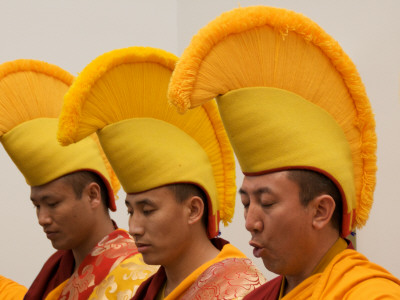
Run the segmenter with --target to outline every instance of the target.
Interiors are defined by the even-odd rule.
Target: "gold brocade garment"
[[[267,281],[264,277],[248,258],[229,258],[214,264],[205,271],[198,278],[180,298],[181,299],[241,299],[250,292]]]
[[[96,299],[129,299],[134,295],[139,285],[156,271],[159,266],[149,266],[144,263],[142,257],[138,252],[134,242],[127,232],[121,229],[117,229],[98,243],[70,278],[62,283],[47,295],[46,300],[56,300],[54,299],[67,300]]]

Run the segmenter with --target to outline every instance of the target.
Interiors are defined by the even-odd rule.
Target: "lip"
[[[140,253],[144,253],[148,251],[149,250],[151,246],[150,244],[140,243],[136,243],[136,246],[138,250]]]
[[[48,239],[53,240],[56,236],[58,232],[52,231],[45,231],[46,235]]]
[[[249,242],[250,246],[254,247],[253,251],[253,255],[257,258],[263,257],[262,256],[264,251],[264,247],[258,243],[254,241],[251,241]]]

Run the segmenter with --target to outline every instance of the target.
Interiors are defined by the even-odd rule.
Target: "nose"
[[[141,221],[140,222],[140,217],[134,214],[132,214],[129,219],[129,231],[130,235],[134,237],[136,236],[140,236],[144,234],[144,228]]]
[[[261,215],[262,214],[261,210],[258,206],[254,204],[250,204],[245,212],[245,226],[248,231],[252,233],[261,232],[263,229],[263,223]]]
[[[48,212],[45,208],[37,208],[37,215],[39,224],[43,227],[50,225],[52,221],[51,217]]]

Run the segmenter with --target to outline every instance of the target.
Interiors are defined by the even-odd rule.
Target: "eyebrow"
[[[44,196],[39,196],[38,199],[30,197],[30,199],[32,202],[45,201],[50,197],[47,195],[42,195]]]
[[[247,195],[247,193],[248,192],[244,191],[241,187],[238,191],[239,194]]]
[[[270,188],[266,187],[262,187],[258,189],[253,192],[253,194],[258,194],[256,195],[265,194],[269,194],[273,195],[274,194],[272,190]],[[243,195],[248,195],[248,192],[244,190],[241,187],[238,192]]]
[[[142,206],[145,205],[150,205],[154,206],[155,204],[152,200],[148,199],[143,199],[141,200],[140,200],[134,203],[134,205]],[[125,203],[128,207],[128,205],[131,206],[132,206],[130,202],[126,200],[125,199]]]

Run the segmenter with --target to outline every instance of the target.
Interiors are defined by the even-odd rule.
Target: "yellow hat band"
[[[356,207],[355,185],[354,180],[353,165],[350,147],[342,130],[330,114],[318,106],[291,92],[275,88],[263,87],[256,88],[244,88],[232,91],[217,98],[223,122],[244,174],[249,175],[255,175],[277,170],[290,169],[308,169],[318,171],[332,179],[337,185],[343,196],[343,235],[347,235],[353,227],[353,218]]]
[[[204,149],[191,137],[180,129],[171,124],[161,120],[150,118],[134,118],[111,124],[98,131],[99,139],[106,154],[126,193],[138,193],[173,183],[192,183],[202,188],[209,198],[209,237],[215,237],[219,220],[217,212],[219,208],[217,202],[217,189],[210,161]]]
[[[91,171],[101,176],[107,187],[110,200],[110,209],[115,210],[115,201],[113,192],[110,186],[110,179],[100,153],[100,149],[93,138],[89,137],[76,144],[71,145],[67,147],[63,147],[56,141],[56,134],[58,123],[58,119],[54,118],[38,118],[20,124],[9,131],[1,137],[1,141],[5,149],[25,178],[27,183],[32,186],[39,186],[52,181],[64,175],[78,171],[85,170]]]

